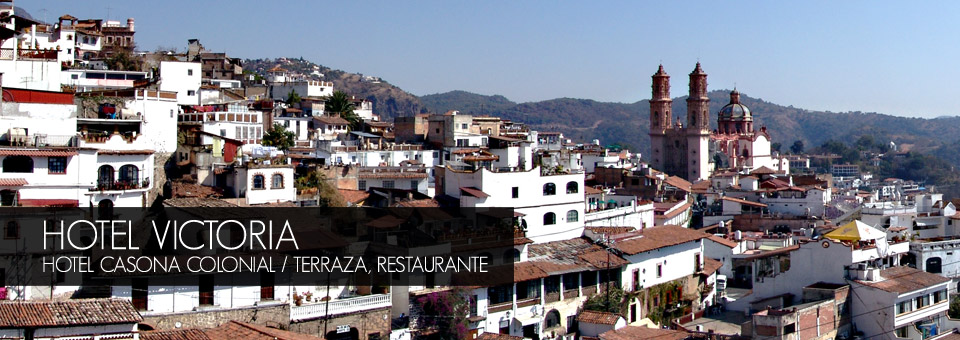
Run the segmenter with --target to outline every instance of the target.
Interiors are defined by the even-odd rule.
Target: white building
[[[513,207],[517,213],[523,214],[522,223],[526,230],[526,236],[538,243],[574,238],[583,235],[585,205],[584,182],[584,175],[579,173],[543,175],[538,167],[528,171],[497,172],[482,168],[475,170],[461,168],[457,169],[449,166],[443,169],[442,189],[438,183],[438,191],[460,200],[460,207]]]
[[[202,73],[201,64],[197,62],[161,61],[159,68],[160,77],[159,90],[173,92],[177,93],[177,100],[179,105],[198,105],[200,101],[199,93],[201,85],[201,77]]]
[[[270,96],[275,100],[286,100],[291,92],[295,92],[301,97],[327,97],[333,95],[334,91],[334,87],[332,82],[312,80],[293,80],[285,79],[282,81],[275,81],[270,83]]]
[[[185,125],[198,124],[202,126],[202,131],[251,144],[259,144],[264,134],[263,118],[264,112],[249,109],[245,103],[232,103],[225,105],[215,106],[211,112],[185,112],[178,115],[180,124]]]
[[[852,289],[851,309],[852,319],[858,330],[864,332],[865,338],[878,339],[891,339],[904,338],[921,340],[927,338],[922,331],[933,331],[932,335],[939,334],[940,330],[948,329],[947,313],[949,309],[948,285],[951,279],[909,267],[903,266],[884,269],[871,269],[859,270],[852,274],[850,281]]]

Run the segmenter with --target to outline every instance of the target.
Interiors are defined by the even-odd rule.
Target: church
[[[789,172],[789,163],[786,159],[771,154],[770,137],[764,126],[755,131],[752,112],[740,101],[740,93],[735,89],[730,94],[730,102],[718,111],[717,129],[710,130],[709,99],[707,95],[707,76],[698,61],[695,68],[689,75],[689,94],[686,100],[686,124],[678,117],[675,123],[671,112],[672,102],[670,95],[670,77],[661,65],[653,76],[652,95],[650,102],[650,134],[652,166],[669,174],[682,177],[690,181],[706,180],[715,171],[722,169],[748,173],[762,167],[785,173]]]

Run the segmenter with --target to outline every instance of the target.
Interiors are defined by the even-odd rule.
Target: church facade
[[[753,116],[749,109],[740,102],[740,94],[736,89],[730,93],[730,102],[718,112],[718,129],[710,130],[709,99],[707,95],[707,76],[698,61],[695,68],[689,75],[689,93],[686,102],[686,124],[678,117],[674,123],[670,93],[670,78],[661,65],[653,76],[652,95],[650,102],[650,121],[651,163],[653,167],[669,174],[679,176],[691,181],[707,179],[715,171],[724,169],[741,172],[749,172],[762,167],[766,167],[776,171],[788,172],[789,162],[771,154],[770,137],[764,126],[759,131],[754,129]]]

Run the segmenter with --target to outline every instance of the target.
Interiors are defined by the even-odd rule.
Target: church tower
[[[712,169],[709,147],[710,142],[709,113],[709,99],[707,95],[707,75],[703,70],[699,61],[689,76],[689,94],[686,101],[687,107],[687,120],[686,137],[687,141],[686,164],[686,171],[685,178],[692,182],[708,178]]]
[[[670,97],[670,86],[669,82],[670,76],[665,72],[661,63],[657,72],[653,75],[652,96],[649,102],[650,106],[650,136],[652,156],[652,164],[655,169],[664,169],[666,164],[665,159],[668,155],[665,155],[666,134],[672,127],[672,117],[671,110],[672,100]]]

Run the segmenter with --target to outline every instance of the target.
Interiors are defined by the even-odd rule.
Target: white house
[[[921,340],[928,337],[923,334],[935,335],[948,327],[947,313],[949,309],[948,285],[951,279],[905,266],[882,269],[869,269],[856,272],[850,280],[852,291],[851,308],[852,320],[858,330],[864,332],[866,338],[886,339],[905,338]]]
[[[179,105],[198,105],[200,101],[199,91],[201,86],[201,79],[202,71],[201,64],[197,62],[161,61],[159,68],[160,79],[159,90],[173,92],[177,93],[177,100]]]

